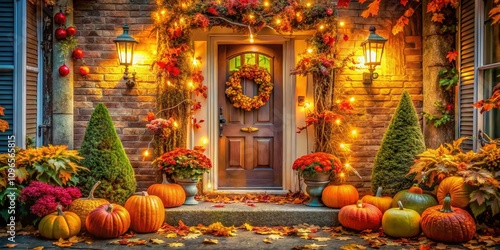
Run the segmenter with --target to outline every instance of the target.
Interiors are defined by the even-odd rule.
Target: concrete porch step
[[[279,205],[271,203],[250,203],[255,205],[251,207],[245,203],[240,203],[224,204],[224,207],[213,207],[218,203],[206,202],[201,202],[197,205],[183,205],[179,207],[165,209],[166,213],[166,222],[171,225],[178,225],[178,221],[181,220],[187,225],[196,225],[200,224],[207,225],[217,222],[221,222],[224,226],[239,226],[248,223],[253,226],[291,226],[305,223],[320,226],[335,226],[339,225],[337,218],[339,210],[326,207],[310,207],[299,204],[289,204]]]

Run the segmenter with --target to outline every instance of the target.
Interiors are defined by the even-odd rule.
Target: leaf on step
[[[367,240],[371,248],[379,248],[387,243],[386,242],[386,241],[382,239],[374,238]]]
[[[33,250],[43,250],[44,248],[44,246],[38,246],[32,249]]]
[[[90,240],[86,240],[85,243],[89,245],[94,243],[93,242],[93,241]]]
[[[5,243],[4,248],[14,248],[18,245],[16,244],[6,244]]]
[[[284,239],[282,238],[285,238],[281,236],[276,234],[272,234],[267,237],[268,238],[272,240]]]
[[[314,243],[312,244],[310,244],[304,245],[305,249],[319,249],[323,247],[325,247],[328,245],[318,245]]]
[[[153,244],[162,244],[166,242],[160,239],[154,238],[156,239],[149,239],[149,241]]]
[[[225,207],[224,203],[219,203],[214,205],[211,207],[220,208],[224,208]]]
[[[349,240],[352,238],[345,236],[339,236],[341,237],[337,237],[334,239],[345,241],[345,240]]]
[[[168,233],[168,235],[167,233],[165,237],[168,238],[176,238],[178,236],[177,233]]]
[[[146,245],[147,245],[147,241],[142,239],[136,238],[133,239],[128,239],[128,242],[127,246]]]
[[[69,238],[68,241],[72,243],[77,243],[84,242],[85,240],[84,238],[76,236],[73,236]]]
[[[243,227],[248,231],[252,231],[253,230],[253,226],[249,225],[251,224],[245,223],[244,222]]]
[[[203,241],[204,244],[217,244],[220,242],[216,239],[211,239],[205,238]]]
[[[267,244],[272,244],[272,241],[270,239],[266,238],[262,240],[264,241],[263,242]]]
[[[340,247],[341,250],[365,250],[366,248],[366,247],[361,245],[355,244],[350,244],[346,245]]]
[[[331,239],[330,237],[315,237],[317,238],[313,238],[313,240],[320,241],[320,242],[332,240]]]
[[[360,238],[367,240],[377,238],[381,235],[378,233],[368,233],[370,234],[361,235]]]
[[[69,247],[73,246],[73,243],[65,240],[61,238],[57,241],[52,243],[54,244],[52,245],[55,245],[59,247]]]
[[[438,243],[433,249],[443,250],[448,248],[446,244],[440,243]]]
[[[184,243],[174,242],[172,243],[168,243],[168,246],[171,247],[184,247]]]
[[[132,238],[136,236],[136,233],[132,231],[130,231],[130,232],[119,237],[122,239]]]
[[[187,235],[182,237],[182,239],[186,239],[187,240],[191,239],[195,239],[199,237],[199,236],[203,234],[190,233]]]
[[[392,241],[387,241],[386,244],[388,246],[401,246],[402,244],[398,242]]]

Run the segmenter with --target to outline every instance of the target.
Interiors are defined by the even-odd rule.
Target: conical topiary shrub
[[[95,192],[94,196],[107,199],[111,203],[124,204],[128,197],[134,193],[136,189],[136,181],[134,175],[134,171],[125,152],[122,144],[117,134],[110,115],[106,107],[102,104],[98,104],[93,113],[86,129],[84,138],[79,151],[80,155],[84,157],[81,164],[91,171],[81,171],[79,176],[80,180],[79,188],[84,196],[88,195],[94,183],[101,180],[101,185]]]
[[[415,108],[408,92],[404,90],[399,104],[387,130],[384,135],[381,146],[376,156],[373,169],[371,182],[373,193],[380,186],[384,188],[384,194],[393,195],[401,190],[410,188],[413,183],[413,175],[406,176],[410,168],[413,164],[416,156],[425,150],[425,144],[423,134],[421,130]]]

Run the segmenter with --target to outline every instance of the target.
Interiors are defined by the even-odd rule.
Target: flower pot
[[[180,185],[182,186],[186,195],[186,199],[184,203],[182,204],[187,205],[195,205],[199,203],[199,202],[194,199],[196,198],[194,198],[198,191],[197,186],[197,184],[199,180],[199,178],[194,179],[188,178],[185,179],[174,177],[175,182]]]
[[[318,173],[314,176],[307,176],[303,175],[303,179],[305,184],[307,185],[306,190],[306,191],[310,197],[310,198],[305,204],[306,206],[317,207],[325,206],[321,199],[323,190],[329,183],[330,181],[330,173]]]

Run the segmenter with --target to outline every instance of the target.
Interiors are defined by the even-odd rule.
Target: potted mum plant
[[[329,184],[331,176],[340,172],[342,168],[342,163],[337,157],[331,154],[322,152],[317,152],[305,155],[295,160],[292,166],[293,170],[297,171],[299,175],[303,178],[304,182],[307,186],[305,191],[309,194],[310,198],[304,205],[317,207],[320,206],[324,206],[321,197],[323,189]]]
[[[157,165],[159,171],[165,173],[170,177],[174,179],[178,184],[182,186],[186,194],[186,200],[184,204],[189,205],[199,204],[194,198],[198,190],[196,185],[204,173],[208,173],[212,166],[210,159],[200,152],[193,150],[182,148],[177,148],[165,153],[159,157],[154,161]]]

